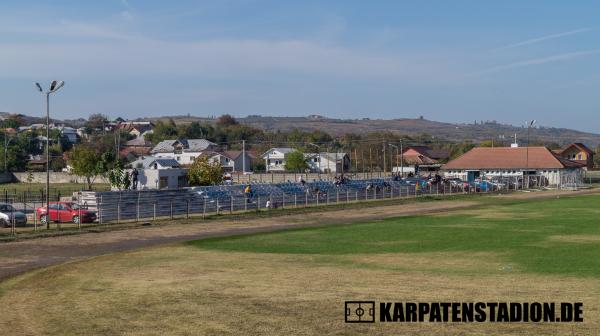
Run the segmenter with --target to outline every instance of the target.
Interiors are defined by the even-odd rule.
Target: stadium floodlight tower
[[[525,173],[527,176],[527,188],[529,188],[529,155],[530,135],[530,130],[536,122],[536,120],[530,120],[532,121],[527,121],[527,137],[526,156],[526,169]],[[523,176],[523,182],[525,182],[525,176]]]
[[[49,167],[50,161],[49,148],[50,144],[49,135],[50,119],[49,98],[50,94],[56,92],[65,85],[64,81],[59,81],[53,80],[50,85],[49,90],[45,91],[40,84],[36,81],[35,85],[39,92],[45,95],[46,101],[46,193],[45,197],[46,211],[46,228],[49,229],[50,228],[49,203],[49,174],[50,170]]]

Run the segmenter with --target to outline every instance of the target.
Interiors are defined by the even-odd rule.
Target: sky
[[[117,0],[89,1],[73,0],[27,1],[3,0],[0,4],[0,111],[42,116],[45,102],[32,84],[38,81],[46,86],[53,79],[66,81],[65,87],[51,97],[52,116],[59,118],[85,118],[94,112],[129,119],[145,116],[182,115],[210,116],[227,113],[235,115],[301,116],[315,114],[340,118],[417,118],[453,122],[488,120],[520,125],[531,119],[538,119],[538,125],[572,128],[600,133],[600,20],[600,1],[475,0],[303,1],[218,0],[210,1]]]

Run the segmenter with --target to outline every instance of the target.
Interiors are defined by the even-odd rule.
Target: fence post
[[[297,193],[294,193],[294,208],[297,208]]]
[[[11,207],[11,233],[12,235],[16,235],[16,229],[15,220],[14,211],[14,207]]]
[[[358,189],[355,193],[355,201],[358,202]]]
[[[346,193],[346,203],[347,203],[351,202],[349,200],[349,191],[347,188]]]
[[[284,192],[282,195],[282,209],[286,208],[285,207],[285,198],[286,194]]]
[[[156,221],[156,208],[157,206],[156,199],[153,204],[153,221]]]
[[[99,220],[99,224],[102,225],[103,223],[103,219],[102,204],[103,204],[102,200],[103,198],[101,194],[100,199],[100,201],[98,207]],[[49,216],[47,216],[47,221],[49,218]]]
[[[203,207],[202,218],[205,219],[206,215],[206,201],[203,197],[202,199],[203,203]]]
[[[190,200],[188,199],[186,199],[186,219],[189,219],[190,215]]]
[[[234,213],[233,212],[234,200],[233,196],[231,196],[230,203],[230,214]]]
[[[217,197],[216,204],[216,215],[219,215],[219,200]]]
[[[173,219],[173,202],[171,199],[170,204],[170,219]]]
[[[137,194],[138,198],[137,196],[136,211],[136,222],[139,222],[140,216],[140,193],[138,190]]]
[[[337,189],[336,192],[336,204],[339,203],[339,189]]]
[[[305,192],[305,207],[309,206],[308,205],[308,193]]]
[[[77,194],[78,196],[78,200],[77,198],[78,204],[78,216],[79,214],[78,228],[80,231],[81,227],[82,218],[81,215],[81,192],[80,190]]]

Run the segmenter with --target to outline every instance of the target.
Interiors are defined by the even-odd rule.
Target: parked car
[[[49,206],[50,210],[49,213],[50,221],[55,222],[62,222],[85,223],[94,222],[96,219],[96,213],[83,208],[79,208],[78,204],[71,202],[50,202]],[[48,214],[45,206],[36,209],[36,215],[41,223],[46,223],[48,219]]]
[[[7,227],[11,226],[14,220],[15,225],[24,225],[27,223],[27,219],[26,215],[22,212],[15,209],[12,205],[5,203],[0,203],[0,227]]]
[[[449,178],[445,180],[452,186],[455,187],[461,187],[468,188],[469,184],[469,183],[459,178]]]

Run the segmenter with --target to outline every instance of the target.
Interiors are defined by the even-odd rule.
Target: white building
[[[205,139],[188,139],[190,140],[181,139],[179,140],[165,140],[159,143],[152,149],[151,154],[156,158],[168,158],[176,160],[180,165],[189,165],[193,163],[194,159],[208,152],[214,152],[219,150],[219,145]]]
[[[334,173],[336,174],[341,173],[348,172],[350,167],[350,160],[349,156],[345,153],[341,152],[334,153],[330,152],[323,152],[319,153],[306,153],[305,156],[309,165],[309,169],[313,172],[322,173]]]
[[[321,173],[338,173],[347,172],[350,167],[350,157],[345,153],[320,152],[322,153],[304,153],[310,171]],[[282,148],[272,148],[261,156],[265,160],[266,172],[285,172],[286,156],[290,153],[296,151],[296,149],[284,147]]]
[[[247,152],[243,153],[242,151],[227,151],[220,153],[214,153],[209,159],[210,162],[219,162],[224,172],[248,172],[252,170],[251,163],[252,165],[252,159],[251,155]]]
[[[158,159],[150,157],[148,158],[139,160],[132,162],[132,168],[138,169],[138,182],[137,189],[141,190],[148,189],[174,189],[186,187],[188,179],[187,176],[187,169],[182,168],[174,159]]]
[[[472,181],[479,178],[508,177],[538,176],[545,178],[547,184],[552,185],[562,184],[566,178],[577,180],[581,179],[583,164],[562,158],[545,147],[497,147],[493,148],[485,147],[476,147],[459,157],[450,161],[441,168],[445,177],[450,178],[459,178],[466,181]]]
[[[285,165],[286,155],[297,150],[292,148],[282,147],[278,148],[271,148],[261,156],[265,161],[265,168],[267,172],[285,172]]]

